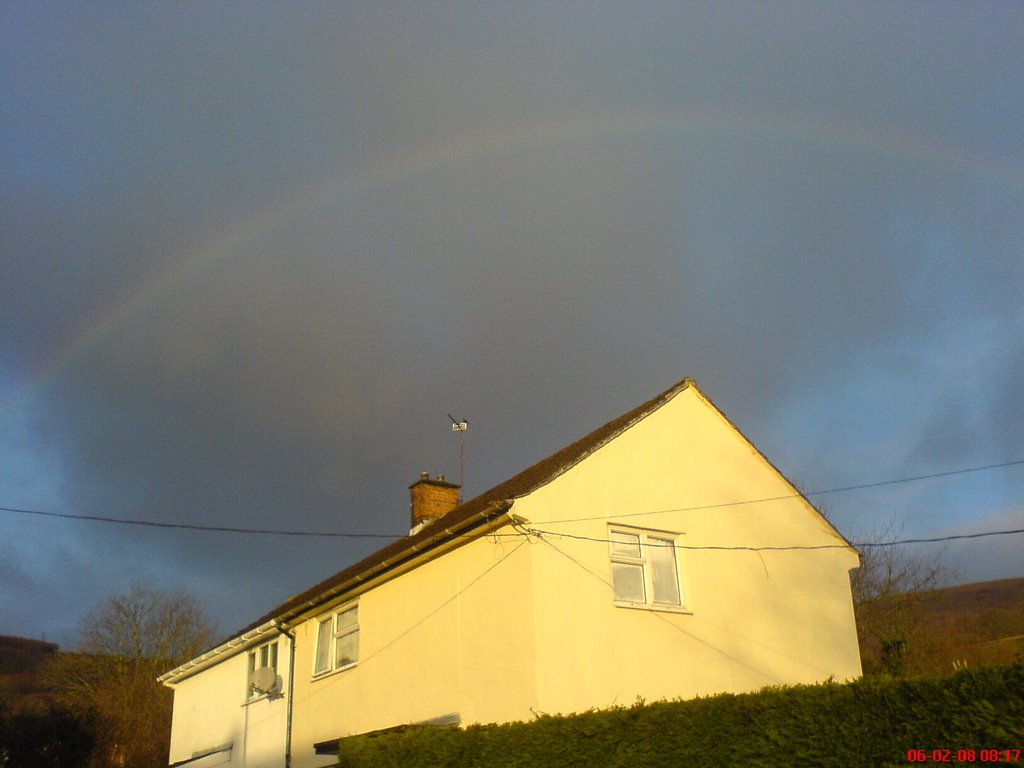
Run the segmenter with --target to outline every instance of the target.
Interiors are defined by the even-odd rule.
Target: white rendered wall
[[[792,496],[793,490],[701,395],[691,387],[554,481],[517,503],[514,511],[534,521],[534,527],[585,538],[546,536],[551,546],[534,547],[534,582],[548,587],[536,590],[538,709],[547,712],[567,712],[661,699],[755,690],[765,686],[856,678],[861,672],[848,572],[859,563],[857,556],[800,497],[750,504],[736,502]],[[839,549],[772,551],[679,550],[678,554],[686,612],[618,607],[613,604],[608,536],[609,522],[679,533],[678,543],[690,546],[774,546],[839,545]]]
[[[231,743],[230,761],[218,764],[251,768],[280,768],[284,765],[289,642],[288,638],[278,637],[278,672],[284,684],[281,695],[245,701],[248,672],[248,653],[243,651],[177,684],[174,688],[174,705],[171,736],[170,763],[188,759],[198,752]]]

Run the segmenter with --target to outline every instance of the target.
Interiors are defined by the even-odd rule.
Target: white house
[[[753,690],[766,686],[854,678],[861,673],[849,578],[860,559],[852,546],[721,413],[689,378],[461,506],[456,485],[424,475],[411,487],[413,532],[280,605],[224,643],[161,676],[175,692],[170,764],[202,768],[217,765],[302,768],[331,764],[340,738],[410,724],[465,724],[533,719],[537,713],[565,713],[634,702]]]

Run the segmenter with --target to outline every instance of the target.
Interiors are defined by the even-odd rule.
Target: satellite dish
[[[279,689],[279,679],[275,669],[271,667],[261,667],[250,674],[249,679],[250,686],[256,691],[260,693],[271,694],[276,693]]]

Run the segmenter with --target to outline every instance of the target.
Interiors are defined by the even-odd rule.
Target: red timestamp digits
[[[907,762],[914,763],[1011,763],[1019,762],[1021,758],[1021,749],[934,749],[930,750],[920,749],[909,749],[906,754]]]

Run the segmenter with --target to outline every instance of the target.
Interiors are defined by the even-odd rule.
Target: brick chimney
[[[446,514],[458,506],[460,486],[446,481],[443,475],[438,475],[432,480],[427,472],[422,472],[418,481],[410,486],[411,514],[411,523],[413,531],[417,530],[424,525]]]

